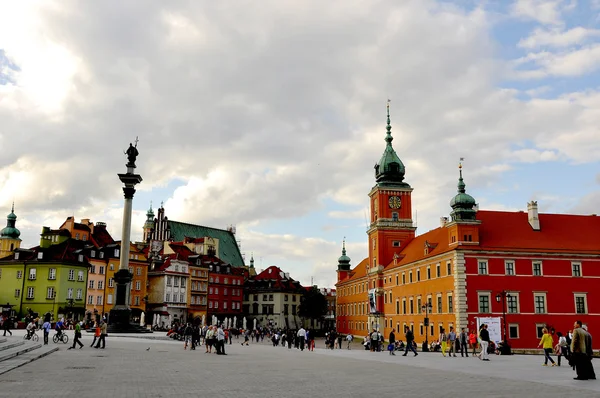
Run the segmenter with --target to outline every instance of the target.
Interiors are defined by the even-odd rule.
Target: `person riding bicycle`
[[[36,329],[36,324],[34,320],[32,319],[26,328],[27,334],[27,340],[30,340],[32,336]]]
[[[62,336],[62,330],[64,327],[64,323],[62,319],[55,324],[55,330],[58,337],[61,338]]]

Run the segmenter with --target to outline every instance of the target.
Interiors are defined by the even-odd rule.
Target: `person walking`
[[[465,328],[462,328],[459,336],[460,348],[461,356],[462,358],[465,354],[467,358],[468,356],[468,344],[469,338],[468,334],[465,330]]]
[[[188,346],[188,343],[191,343],[192,337],[192,333],[193,331],[190,323],[188,322],[185,327],[184,330],[184,350],[186,350]]]
[[[227,355],[225,352],[225,333],[223,329],[222,325],[218,327],[217,332],[217,354],[220,355]]]
[[[72,347],[69,347],[69,349],[73,349],[76,348],[76,345],[79,344],[79,349],[83,348],[83,345],[80,340],[82,336],[81,333],[81,323],[83,322],[77,322],[76,321],[74,330],[75,330],[74,334],[74,338]]]
[[[43,331],[44,342],[44,346],[48,344],[49,334],[51,328],[51,324],[49,320],[47,320],[43,323],[42,327]]]
[[[582,327],[582,322],[578,319],[574,324],[574,328],[572,333],[571,350],[571,362],[575,367],[577,376],[573,380],[589,380],[588,370],[589,368],[587,363],[590,362],[587,354],[586,345],[586,334]]]
[[[298,331],[296,335],[296,336],[299,340],[300,348],[302,352],[304,349],[305,344],[306,332],[304,328],[302,326]]]
[[[442,354],[444,357],[446,356],[447,344],[448,337],[445,332],[445,330],[446,329],[442,328],[440,330],[439,340],[441,343],[441,350]]]
[[[5,337],[7,332],[12,336],[12,333],[10,329],[10,325],[12,321],[11,317],[7,315],[6,314],[3,318],[3,332],[4,332],[3,336]]]
[[[480,358],[484,361],[489,361],[488,354],[488,348],[490,340],[489,336],[489,332],[487,329],[487,325],[483,324],[480,331],[481,349]]]
[[[476,353],[477,347],[477,336],[475,332],[476,331],[471,331],[471,333],[469,335],[469,344],[471,345],[472,349],[472,357],[476,357],[477,355],[477,351]]]
[[[553,347],[553,340],[551,335],[549,334],[548,329],[544,328],[542,329],[543,335],[538,346],[543,348],[544,352],[545,358],[543,366],[548,366],[548,359],[552,364],[552,366],[556,366],[556,364],[550,355],[551,355]]]
[[[391,355],[395,355],[394,351],[395,347],[395,334],[393,329],[392,329],[389,335],[389,343],[388,350],[390,354]]]
[[[594,379],[595,381],[596,377],[595,372],[592,363],[593,354],[592,341],[592,337],[590,333],[589,332],[587,325],[582,325],[582,329],[583,329],[586,335],[586,353],[588,358],[587,367],[587,371],[588,379]]]
[[[101,330],[100,335],[100,339],[99,337],[98,341],[94,347],[94,348],[99,349],[102,342],[102,347],[100,348],[105,349],[105,340],[107,333],[107,324],[105,321],[101,321],[100,330]]]
[[[406,342],[405,353],[402,355],[406,357],[410,349],[413,352],[415,357],[419,354],[416,351],[413,343],[414,339],[414,335],[411,329],[407,326],[405,326],[405,331],[404,329]]]
[[[451,325],[449,335],[448,333],[449,349],[448,356],[450,357],[452,353],[455,358],[456,356],[456,337],[457,337],[452,326]]]
[[[351,348],[351,344],[353,340],[353,338],[352,334],[348,334],[346,337],[347,343],[347,349],[350,350]]]
[[[101,332],[100,326],[97,322],[95,323],[94,324],[94,338],[92,343],[90,346],[90,347],[94,347],[94,344],[98,341],[100,340],[100,336]]]
[[[561,367],[561,357],[564,356],[568,361],[567,352],[567,341],[565,336],[563,336],[561,332],[557,332],[558,340],[558,341],[555,347],[555,352],[557,356],[557,365]]]

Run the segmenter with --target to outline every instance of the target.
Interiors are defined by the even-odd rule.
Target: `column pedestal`
[[[130,286],[133,275],[129,271],[128,269],[121,269],[114,274],[114,280],[116,284],[115,295],[115,304],[110,313],[110,323],[112,331],[128,331],[130,327],[131,310],[129,306],[130,298]]]

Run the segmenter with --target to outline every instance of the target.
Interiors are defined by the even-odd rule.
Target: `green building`
[[[18,248],[10,256],[0,259],[0,303],[7,303],[13,306],[13,310],[22,318],[28,313],[41,316],[48,312],[53,315],[54,320],[61,318],[83,319],[85,312],[85,302],[89,263],[88,258],[84,253],[90,242],[71,239],[68,231],[54,230],[44,227],[41,235],[40,246],[29,249]]]

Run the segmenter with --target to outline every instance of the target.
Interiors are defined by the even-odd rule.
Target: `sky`
[[[368,193],[374,184],[374,166],[384,150],[386,101],[390,99],[393,145],[406,167],[406,181],[413,187],[412,204],[419,235],[438,226],[456,192],[458,160],[462,157],[467,190],[485,210],[525,211],[528,200],[537,200],[541,213],[600,213],[600,0],[433,1],[349,0],[248,1],[22,1],[0,0],[0,214],[8,213],[14,200],[23,247],[37,246],[42,225],[57,229],[68,216],[106,222],[114,238],[120,239],[124,196],[116,173],[125,173],[126,147],[139,136],[137,170],[143,179],[134,198],[132,239],[140,241],[147,208],[163,203],[169,219],[221,228],[233,225],[247,262],[252,254],[258,271],[275,264],[301,283],[333,288],[343,239],[354,266],[367,255]]]

